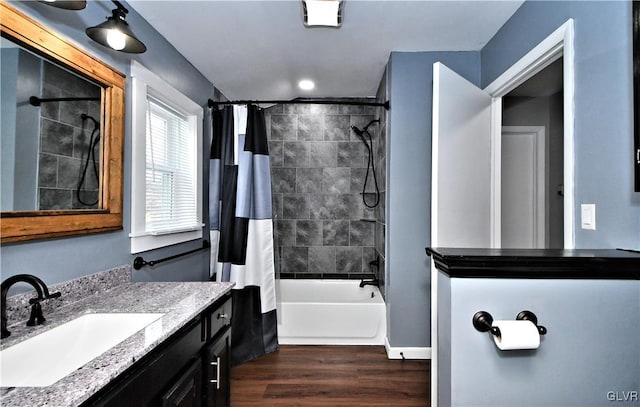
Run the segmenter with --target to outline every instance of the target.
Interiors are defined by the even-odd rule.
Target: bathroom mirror
[[[3,1],[0,5],[2,38],[1,49],[2,80],[1,161],[0,195],[1,243],[43,238],[122,229],[122,173],[124,126],[123,120],[125,76],[67,41],[61,36],[10,6]]]
[[[1,212],[82,209],[95,209],[99,208],[100,129],[102,87],[63,68],[58,66],[14,43],[3,38],[0,42],[0,63],[2,71],[0,86],[2,93],[0,120],[2,124],[0,135],[0,149],[2,157],[0,208]]]

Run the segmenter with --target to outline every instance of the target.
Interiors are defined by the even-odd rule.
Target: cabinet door
[[[195,361],[201,378],[197,381],[198,389],[202,392],[202,375],[201,352],[203,345],[201,323],[200,319],[196,319],[177,332],[122,374],[106,387],[81,405],[84,406],[115,407],[130,406],[160,406],[164,397],[170,393],[166,389],[172,389],[185,375],[180,373],[190,371]]]
[[[231,328],[226,328],[222,333],[215,338],[210,344],[204,347],[203,363],[204,367],[204,381],[205,389],[204,393],[205,399],[204,405],[208,407],[227,407],[231,405],[230,400],[230,372]]]
[[[188,368],[181,377],[177,381],[162,397],[162,407],[197,407],[201,406],[202,398],[201,388],[202,378],[202,360],[198,357]]]

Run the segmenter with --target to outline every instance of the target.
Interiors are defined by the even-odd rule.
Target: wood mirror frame
[[[102,86],[101,116],[100,177],[100,189],[99,209],[85,209],[1,212],[0,217],[0,239],[1,243],[117,230],[122,229],[123,160],[125,76],[66,40],[63,36],[56,33],[10,6],[5,2],[0,2],[0,13],[2,17],[0,23],[2,36],[21,46]]]

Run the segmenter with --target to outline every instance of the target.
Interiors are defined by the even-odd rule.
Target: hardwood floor
[[[384,406],[388,407],[405,406],[429,406],[430,388],[430,361],[403,360],[388,360],[383,346],[281,346],[279,351],[232,369],[231,398],[233,407],[308,406]]]

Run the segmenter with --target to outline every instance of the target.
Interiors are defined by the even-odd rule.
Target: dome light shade
[[[120,6],[112,11],[112,16],[108,17],[106,21],[94,27],[87,28],[86,33],[91,39],[106,47],[116,50],[129,53],[145,53],[146,47],[134,34],[125,20],[127,10]]]

